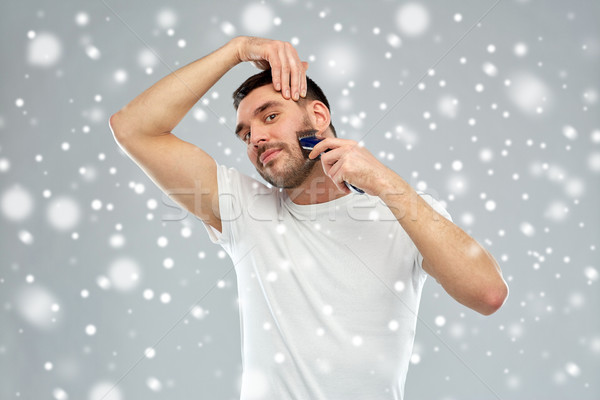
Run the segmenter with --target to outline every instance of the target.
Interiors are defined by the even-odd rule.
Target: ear
[[[330,112],[324,103],[318,100],[312,100],[307,108],[309,116],[314,127],[320,132],[326,131],[330,124],[331,120]]]

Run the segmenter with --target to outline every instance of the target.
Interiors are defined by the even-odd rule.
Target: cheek
[[[257,152],[254,146],[249,146],[247,149],[247,153],[248,157],[253,164],[257,158]]]

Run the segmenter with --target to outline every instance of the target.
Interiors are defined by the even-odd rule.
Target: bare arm
[[[164,192],[188,210],[216,229],[221,230],[216,169],[215,161],[200,148],[178,138],[171,132],[198,100],[228,71],[240,62],[252,61],[261,68],[272,68],[275,90],[281,90],[284,97],[298,99],[296,95],[306,89],[305,67],[294,49],[287,43],[251,37],[237,37],[212,53],[181,68],[165,77],[143,92],[110,118],[110,125],[116,140],[124,150]]]
[[[500,268],[489,252],[459,227],[438,213],[402,178],[394,174],[388,181],[387,192],[382,192],[381,197],[396,217],[415,244],[423,257],[422,268],[438,281],[449,295],[462,304],[484,315],[490,315],[502,306],[508,294],[508,288],[502,277]]]
[[[369,151],[350,140],[334,138],[327,138],[316,145],[309,156],[313,159],[327,149],[332,149],[321,156],[325,172],[341,190],[348,192],[343,182],[350,183],[383,200],[415,244],[423,257],[423,269],[430,275],[434,277],[453,298],[462,304],[484,315],[491,314],[501,307],[508,294],[508,287],[503,279],[499,266],[489,252],[459,227],[439,214],[400,176],[377,160]]]

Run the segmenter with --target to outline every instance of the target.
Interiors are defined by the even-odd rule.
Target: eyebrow
[[[252,115],[254,117],[266,110],[273,107],[281,106],[283,104],[279,101],[277,101],[271,100],[264,103],[260,106],[255,109]],[[240,131],[247,127],[247,125],[242,123],[241,123],[236,126],[235,134],[238,135]]]

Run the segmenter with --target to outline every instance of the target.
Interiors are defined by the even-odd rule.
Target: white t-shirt
[[[422,256],[389,209],[379,198],[367,195],[351,194],[326,203],[299,206],[290,200],[285,191],[268,187],[234,169],[218,165],[219,204],[222,223],[222,233],[205,224],[211,240],[221,245],[232,259],[237,275],[242,341],[243,370],[241,400],[377,400],[402,399],[409,360],[412,352],[421,291],[427,275],[421,268]],[[430,195],[420,195],[447,219],[452,218]]]

